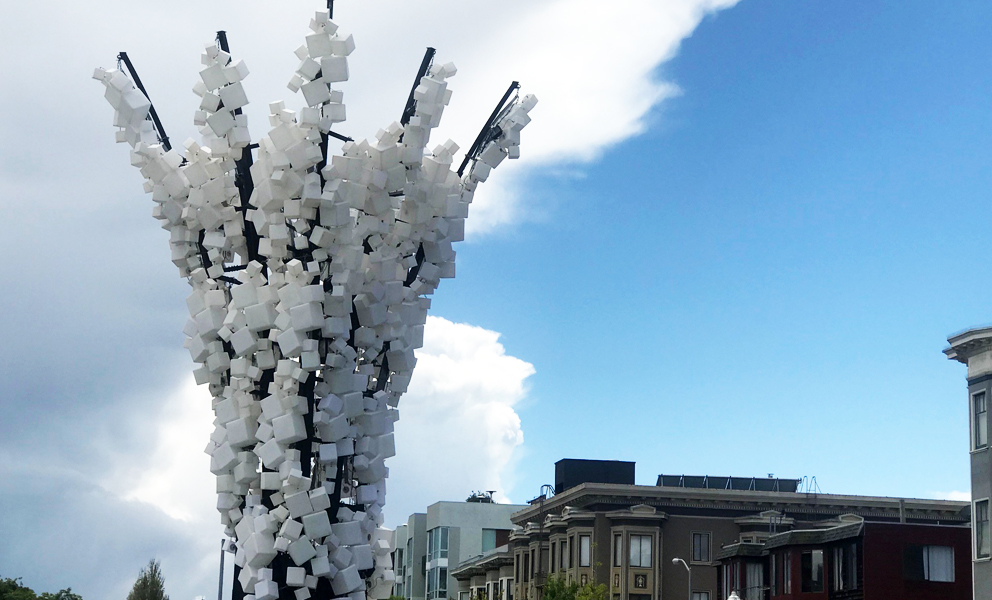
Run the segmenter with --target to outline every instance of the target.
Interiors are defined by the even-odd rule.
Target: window
[[[746,599],[756,598],[763,598],[764,578],[763,564],[748,562],[745,566],[745,593],[740,595]]]
[[[989,500],[985,499],[975,502],[974,512],[975,530],[976,558],[986,558],[990,556],[990,532],[989,509]]]
[[[814,550],[801,553],[801,592],[824,592],[823,579],[824,575],[823,570],[823,550]]]
[[[904,577],[909,580],[943,582],[954,582],[954,553],[952,547],[944,546],[931,546],[909,545],[904,547]]]
[[[708,591],[698,592],[693,591],[691,596],[691,600],[710,600],[710,595]]]
[[[529,558],[531,553],[524,552],[523,557],[524,561],[523,568],[523,582],[528,582],[530,579],[530,562]]]
[[[563,572],[566,568],[566,554],[567,544],[564,538],[561,542],[561,546],[559,556],[559,567]]]
[[[692,533],[692,562],[710,562],[710,532],[704,533]]]
[[[446,597],[447,593],[447,569],[436,567],[429,570],[427,574],[427,596],[429,599]]]
[[[652,559],[651,553],[652,547],[652,536],[648,535],[631,535],[630,540],[629,563],[631,567],[651,568]]]
[[[550,566],[550,572],[554,573],[556,565],[556,555],[557,545],[556,541],[551,543]]]
[[[613,556],[613,566],[618,567],[622,566],[622,536],[623,535],[619,534],[614,535]]]
[[[497,547],[496,538],[496,529],[482,529],[482,552],[485,553],[495,549]]]
[[[856,543],[851,543],[846,545],[833,548],[833,589],[837,591],[852,590],[857,589],[857,547]]]
[[[769,565],[770,569],[770,592],[772,596],[779,595],[779,586],[778,571],[779,573],[778,565],[780,558],[779,554],[774,553],[770,555]]]
[[[447,558],[448,554],[448,527],[438,527],[428,531],[428,549],[427,560],[430,561],[439,558]]]
[[[731,580],[731,569],[729,564],[724,564],[722,567],[722,598],[727,599],[732,591]]]
[[[533,576],[535,571],[539,571],[538,567],[535,560],[535,552],[533,548],[530,551],[530,564],[531,568],[530,571],[530,575]]]
[[[791,551],[787,551],[784,556],[783,579],[783,594],[791,594],[792,592],[791,578],[792,572],[792,555]]]
[[[591,536],[587,535],[581,535],[579,538],[579,567],[587,567],[591,566]]]
[[[972,395],[973,411],[974,445],[975,449],[983,448],[988,446],[988,418],[986,392],[982,391]]]
[[[568,546],[569,551],[568,562],[568,568],[570,569],[574,567],[575,540],[575,536],[570,536]]]

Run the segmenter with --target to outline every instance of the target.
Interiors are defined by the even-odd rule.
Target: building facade
[[[974,596],[976,600],[992,600],[992,554],[989,512],[992,496],[992,452],[989,448],[989,403],[992,398],[992,327],[974,328],[948,338],[949,346],[943,351],[949,359],[956,360],[967,366],[970,465],[971,469],[971,492],[973,521],[971,554],[973,562]]]
[[[720,598],[726,598],[735,590],[742,600],[969,600],[973,597],[969,556],[970,528],[967,524],[939,526],[889,522],[869,522],[859,516],[848,514],[820,523],[809,529],[796,529],[770,535],[761,541],[741,542],[724,547],[715,554],[719,562]]]
[[[956,528],[960,533],[969,523],[969,504],[964,502],[800,493],[796,490],[796,480],[702,478],[682,478],[681,487],[672,485],[645,486],[625,484],[582,483],[533,504],[513,515],[513,523],[521,528],[510,535],[510,548],[514,561],[513,597],[517,600],[540,600],[544,583],[552,576],[581,584],[591,582],[607,585],[610,600],[721,600],[731,591],[723,589],[724,548],[742,544],[760,558],[763,544],[778,534],[793,530],[817,529],[845,515],[875,523],[912,524],[936,528]],[[712,479],[726,482],[727,488],[683,487]],[[768,581],[771,575],[762,567],[761,580]],[[758,577],[759,567],[752,567],[751,579]],[[733,489],[736,483],[746,483],[746,489]],[[890,559],[901,565],[902,554]],[[801,593],[793,598],[814,599]],[[746,580],[748,566],[740,567]],[[691,568],[691,590],[687,568]]]
[[[394,533],[393,563],[397,573],[392,594],[411,600],[434,600],[458,597],[458,583],[451,571],[465,560],[491,552],[507,544],[513,526],[509,516],[526,507],[522,505],[499,504],[487,499],[486,501],[461,502],[438,502],[429,506],[426,512],[411,515],[406,525],[399,526]]]

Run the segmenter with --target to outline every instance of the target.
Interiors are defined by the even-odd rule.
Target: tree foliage
[[[542,600],[605,600],[607,591],[607,587],[601,584],[588,583],[580,586],[577,582],[566,583],[565,577],[552,575],[547,580],[544,586],[543,591]]]
[[[31,588],[23,585],[20,578],[14,579],[10,578],[0,579],[0,600],[82,600],[81,596],[72,592],[70,588],[66,588],[56,593],[43,593],[39,595],[34,592]]]
[[[145,568],[141,569],[138,577],[132,589],[128,595],[126,600],[169,600],[169,596],[165,594],[164,585],[164,577],[162,576],[160,564],[157,560],[152,559]]]

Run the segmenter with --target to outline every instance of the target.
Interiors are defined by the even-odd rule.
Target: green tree
[[[605,600],[607,593],[607,586],[603,584],[586,583],[588,584],[579,587],[575,595],[575,600]]]
[[[565,577],[552,575],[548,577],[543,589],[542,600],[606,600],[607,586],[603,584],[588,583],[580,586],[577,582],[566,583]]]
[[[81,596],[71,592],[71,588],[64,589],[54,594],[50,593],[43,593],[39,596],[31,589],[22,584],[20,578],[14,579],[6,578],[0,580],[0,600],[82,600]]]
[[[565,577],[558,575],[552,575],[547,578],[543,588],[542,600],[575,600],[579,587],[576,582],[566,583]]]
[[[170,600],[164,589],[164,578],[162,575],[160,565],[157,560],[152,559],[145,568],[141,569],[138,577],[131,591],[127,596],[127,600]]]
[[[38,596],[38,600],[82,600],[81,596],[72,592],[70,587],[53,594],[49,593],[44,593]]]

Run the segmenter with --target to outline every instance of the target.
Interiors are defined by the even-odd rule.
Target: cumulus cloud
[[[104,434],[68,449],[50,443],[33,456],[0,446],[0,523],[4,532],[4,543],[0,545],[0,577],[23,577],[26,584],[43,592],[69,587],[86,598],[125,597],[140,570],[152,557],[161,561],[167,592],[175,598],[189,598],[215,590],[222,530],[214,507],[213,479],[202,451],[211,429],[210,397],[189,378],[181,388],[162,395],[152,394],[154,410],[117,424],[121,430],[117,438]],[[145,437],[147,443],[135,446],[125,443],[133,434]],[[90,432],[98,419],[78,424]]]
[[[536,372],[531,364],[505,353],[497,332],[429,316],[425,330],[424,347],[417,352],[418,361],[410,388],[400,402],[400,421],[396,424],[397,456],[391,459],[386,511],[389,523],[402,523],[411,512],[423,512],[428,505],[439,500],[463,500],[474,490],[496,490],[498,501],[509,502],[508,471],[524,438],[519,417],[514,408],[526,395],[526,379]]]

